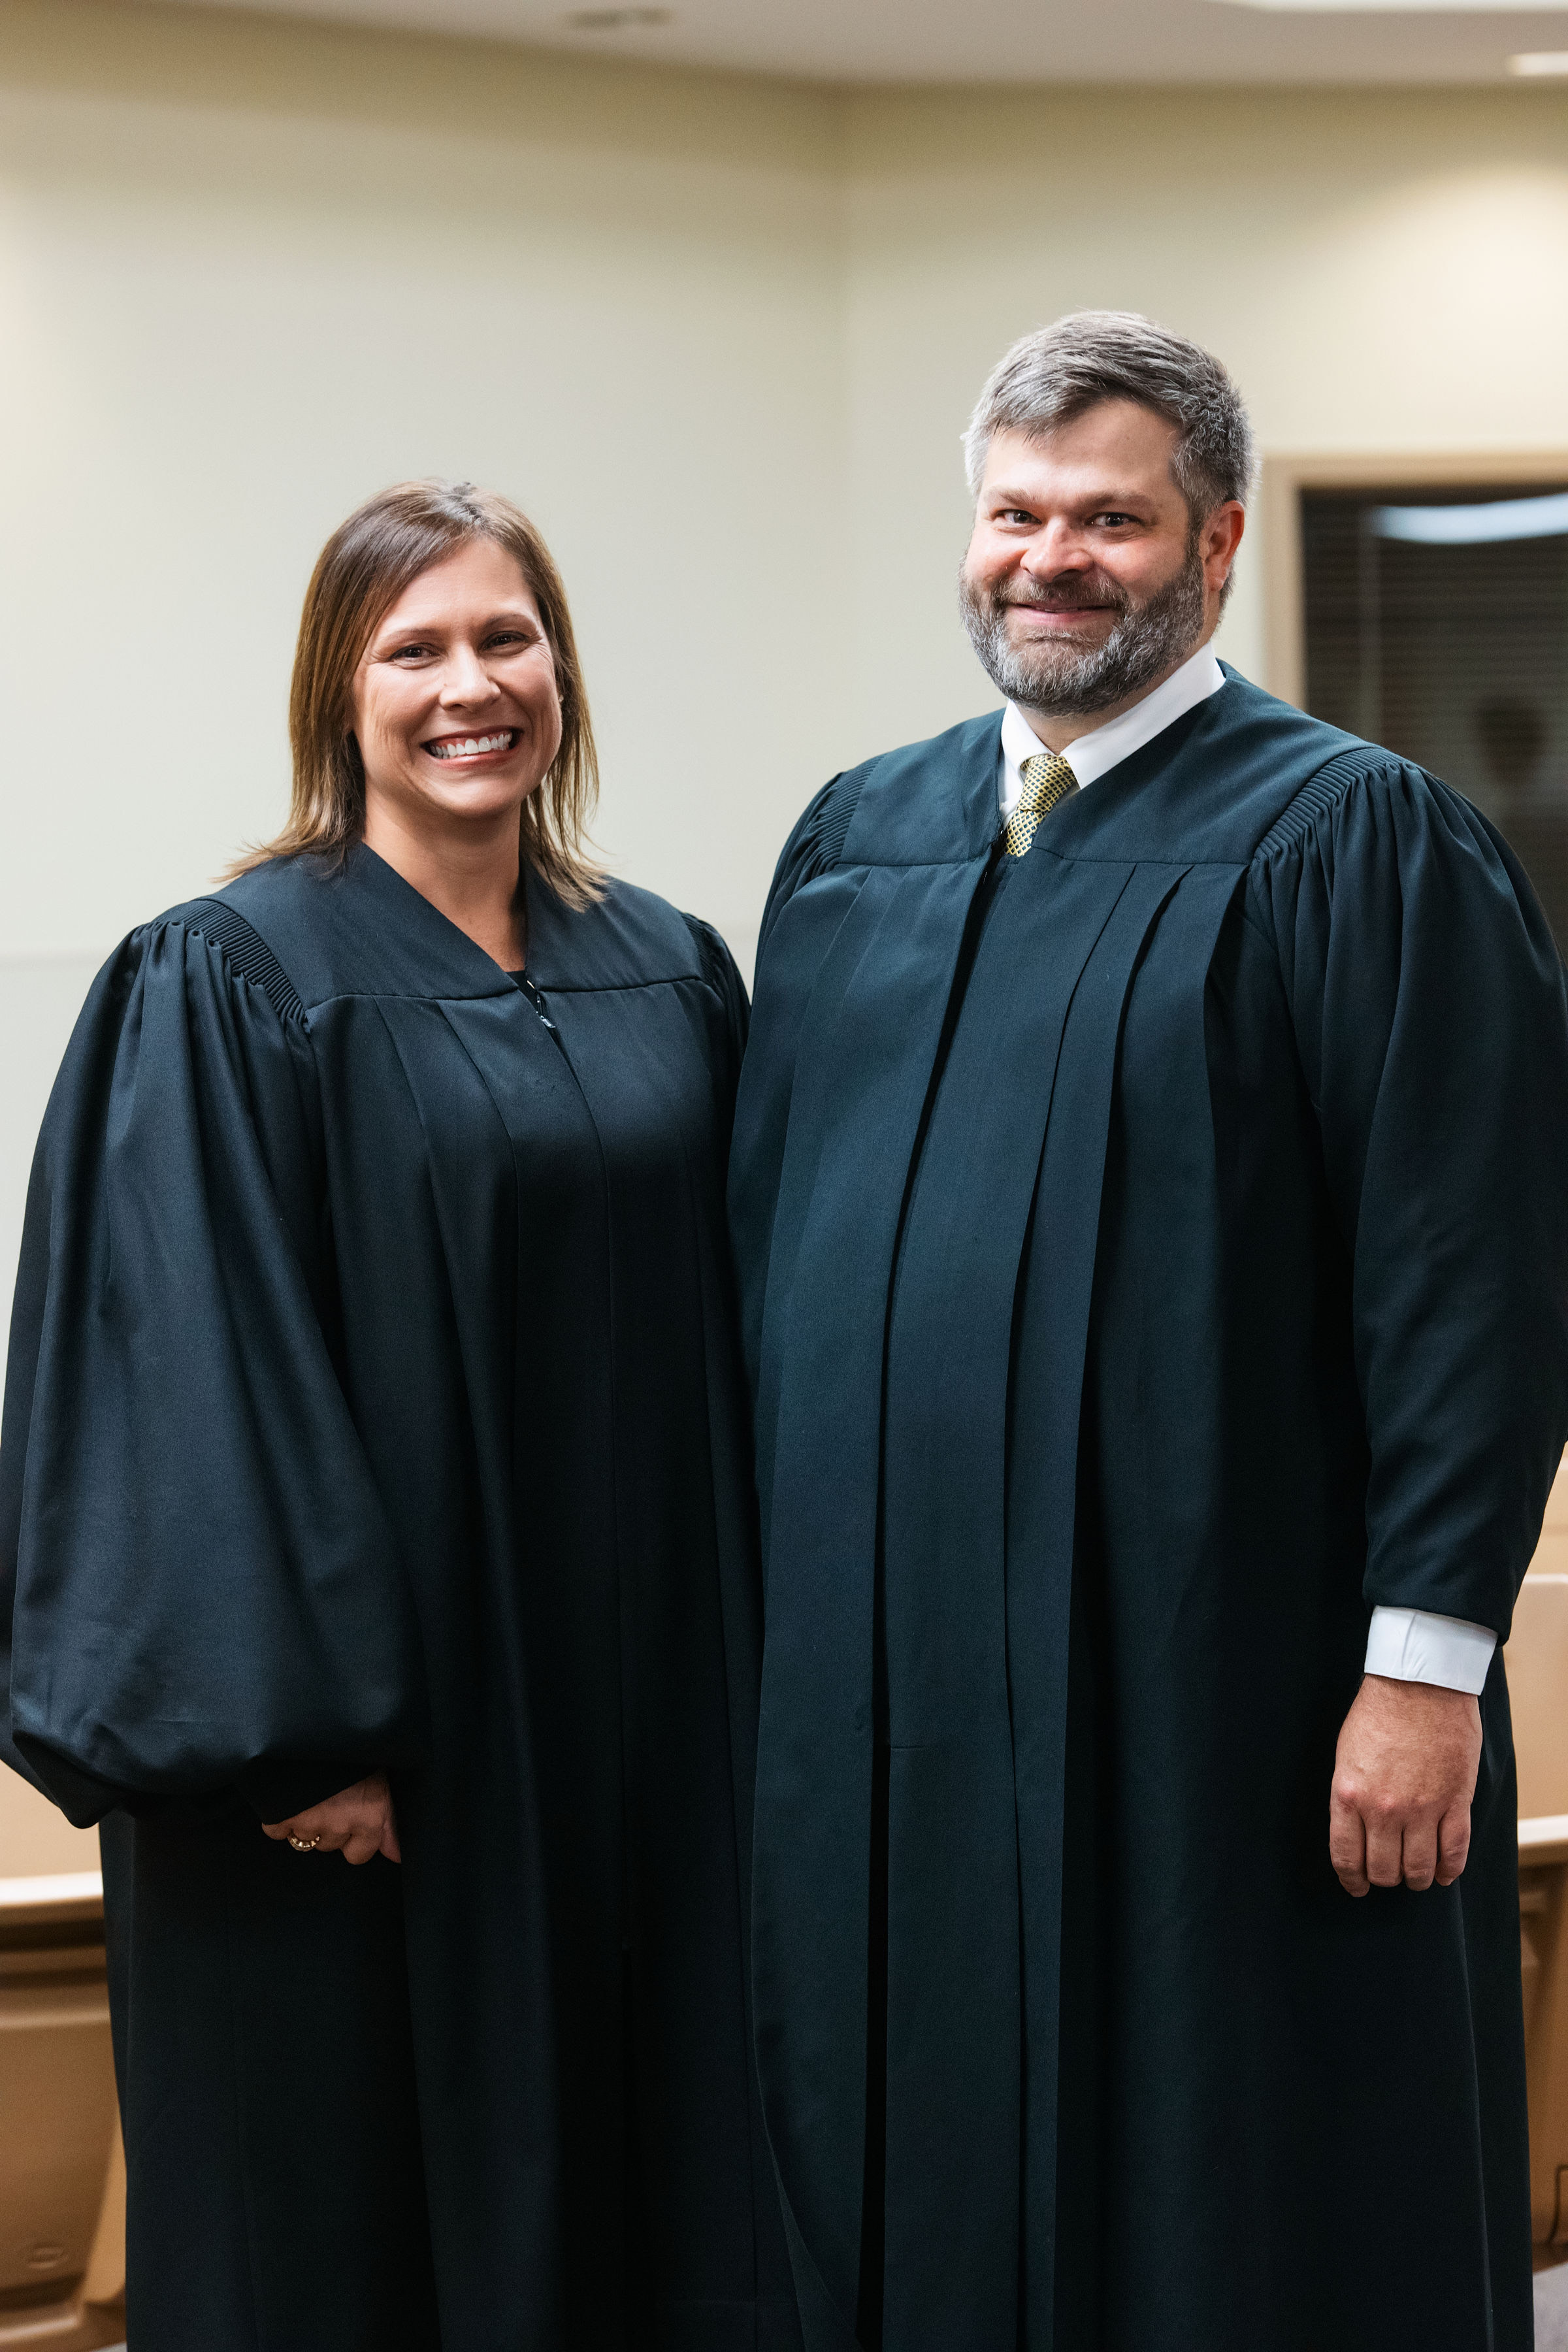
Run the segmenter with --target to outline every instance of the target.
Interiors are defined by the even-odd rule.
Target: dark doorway
[[[1568,482],[1508,486],[1403,485],[1301,492],[1307,706],[1313,714],[1381,742],[1441,777],[1479,805],[1510,842],[1534,885],[1564,952],[1568,954]]]

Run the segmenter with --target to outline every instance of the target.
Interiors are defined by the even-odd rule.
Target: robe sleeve
[[[11,1338],[0,1462],[0,1643],[8,1641],[7,1756],[83,1825],[113,1806],[240,1799],[271,1820],[418,1752],[423,1708],[412,1612],[395,1548],[333,1365],[329,1336],[332,1294],[313,1058],[305,1018],[286,1016],[195,928],[168,918],[129,939],[94,984],[51,1097],[32,1174]]]
[[[1466,801],[1418,771],[1393,761],[1354,780],[1264,845],[1251,870],[1248,909],[1276,947],[1308,1092],[1319,1128],[1328,1192],[1351,1268],[1355,1358],[1369,1451],[1365,1597],[1369,1604],[1415,1608],[1489,1625],[1506,1642],[1516,1592],[1537,1542],[1548,1490],[1568,1435],[1568,1013],[1563,965],[1542,910],[1507,845]]]
[[[714,927],[700,918],[689,915],[683,917],[697,947],[702,975],[716,1000],[722,1076],[726,1098],[731,1103],[748,1034],[750,1005],[744,982],[725,940]]]

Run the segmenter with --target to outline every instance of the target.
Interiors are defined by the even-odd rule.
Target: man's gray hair
[[[1224,501],[1247,499],[1254,469],[1254,438],[1243,402],[1222,364],[1210,353],[1137,313],[1087,310],[1068,314],[1016,341],[994,368],[980,396],[963,443],[971,493],[978,495],[990,439],[1001,430],[1042,437],[1104,400],[1132,399],[1163,415],[1179,429],[1171,468],[1195,525]]]

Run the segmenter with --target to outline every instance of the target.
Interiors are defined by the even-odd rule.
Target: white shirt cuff
[[[1365,1672],[1394,1679],[1424,1682],[1479,1696],[1484,1685],[1498,1637],[1490,1628],[1444,1615],[1410,1609],[1378,1606],[1373,1610],[1364,1664]]]

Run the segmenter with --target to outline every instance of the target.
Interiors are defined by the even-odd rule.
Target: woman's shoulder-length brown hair
[[[552,656],[562,711],[562,745],[543,781],[521,805],[522,859],[564,902],[580,906],[601,895],[601,877],[585,847],[585,828],[598,795],[597,758],[563,582],[542,537],[525,515],[505,498],[470,484],[427,480],[397,484],[365,502],[331,534],[317,562],[306,593],[291,681],[289,716],[293,777],[289,818],[279,835],[234,861],[231,877],[269,860],[311,853],[339,859],[363,833],[365,777],[353,727],[353,678],[382,617],[416,577],[472,541],[488,538],[514,556],[537,605]]]

